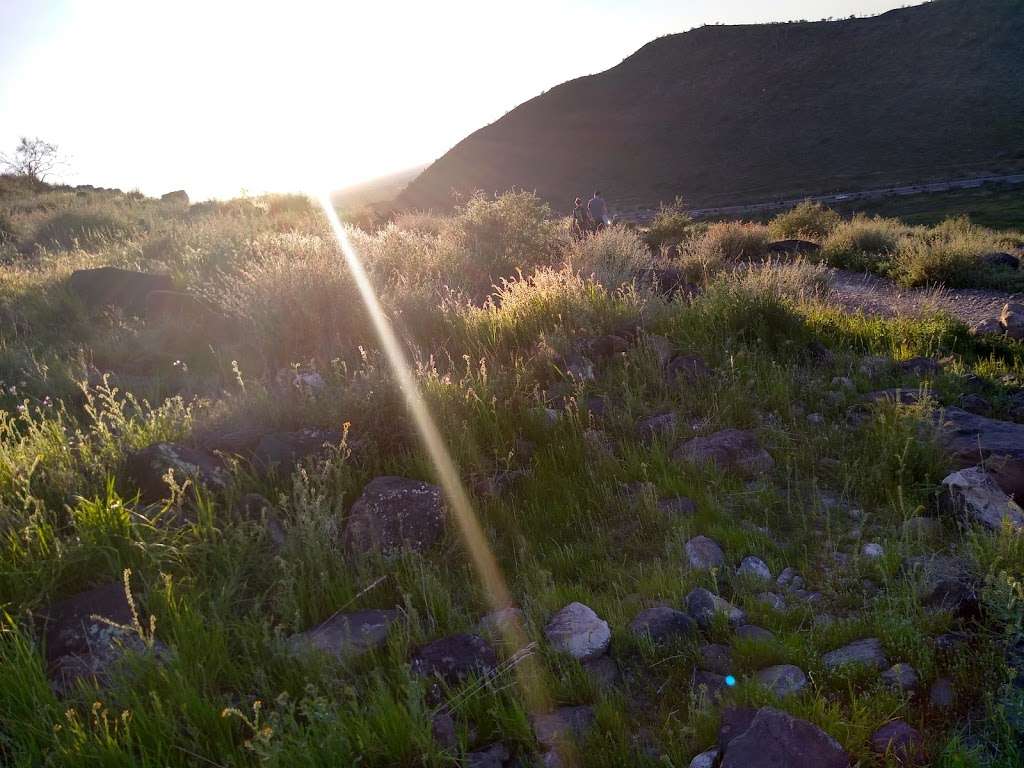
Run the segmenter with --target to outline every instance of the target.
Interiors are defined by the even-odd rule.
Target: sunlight
[[[416,382],[412,369],[383,309],[361,261],[327,193],[318,198],[363,300],[380,342],[424,446],[435,468],[435,472],[466,548],[492,608],[498,610],[512,606],[513,602],[504,577],[461,481],[458,471]],[[510,647],[525,650],[513,657],[512,663],[523,691],[526,705],[530,713],[549,710],[549,703],[523,629],[514,618],[500,623],[500,630]]]

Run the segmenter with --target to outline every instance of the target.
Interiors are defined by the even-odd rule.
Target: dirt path
[[[971,326],[987,319],[998,318],[1003,305],[1009,301],[1021,300],[1024,295],[987,289],[903,289],[892,281],[872,275],[832,269],[833,278],[832,299],[847,310],[888,317],[903,315],[915,316],[937,311],[945,311]]]

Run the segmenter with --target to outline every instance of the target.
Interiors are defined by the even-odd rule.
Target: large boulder
[[[637,636],[648,636],[655,643],[662,643],[692,636],[696,633],[696,623],[687,614],[667,606],[658,606],[642,610],[630,624],[630,631]]]
[[[301,654],[313,651],[341,658],[351,657],[385,644],[392,626],[401,617],[397,609],[372,609],[348,613],[336,613],[314,628],[292,636],[289,640],[289,646],[293,653]]]
[[[398,550],[425,551],[437,542],[445,531],[446,515],[440,488],[423,482],[400,477],[382,476],[371,481],[350,510],[343,534],[344,543],[350,550],[360,552],[393,552]]]
[[[921,604],[930,608],[950,611],[962,617],[969,617],[978,613],[979,603],[977,581],[966,561],[960,558],[948,555],[935,554],[909,557],[903,561],[903,571],[916,583],[916,595]]]
[[[165,478],[170,471],[175,483],[180,485],[189,480],[208,490],[223,490],[228,482],[228,474],[221,461],[214,455],[204,450],[173,443],[156,443],[129,455],[126,464],[126,473],[129,480],[138,491],[143,502],[154,503],[169,498],[170,488]]]
[[[609,647],[611,635],[608,623],[600,618],[590,607],[578,602],[573,602],[554,614],[545,628],[544,634],[551,646],[559,651],[567,653],[577,659],[584,660],[597,657],[605,653]]]
[[[1008,523],[1014,530],[1020,530],[1024,525],[1024,510],[1002,490],[983,467],[972,467],[949,474],[942,482],[941,505],[956,515],[980,524],[991,530],[1000,530],[1003,524]]]
[[[1004,493],[1024,500],[1024,424],[997,420],[971,413],[959,408],[951,407],[945,409],[941,416],[939,433],[941,443],[961,468],[983,464]]]
[[[127,654],[152,654],[160,660],[169,652],[159,641],[149,644],[132,628],[133,614],[123,582],[113,582],[96,587],[53,604],[41,612],[41,618],[44,623],[45,655],[52,684],[57,694],[64,695],[72,691],[79,680],[94,682],[99,685],[106,684],[112,671]]]
[[[774,461],[768,452],[761,447],[755,432],[748,430],[726,429],[705,437],[699,437],[683,442],[673,452],[672,457],[675,461],[701,465],[711,465],[722,471],[735,471],[744,476],[751,477],[770,471],[774,465]]]
[[[747,727],[740,732],[730,734],[724,746],[720,768],[849,768],[850,757],[838,742],[814,724],[776,709],[766,707],[757,710]]]
[[[1011,302],[1004,305],[1001,311],[999,321],[1004,328],[1007,336],[1014,339],[1020,339],[1024,338],[1024,304]]]
[[[185,190],[175,190],[161,195],[161,201],[171,203],[182,205],[189,205],[189,198]]]
[[[703,535],[699,535],[687,541],[685,545],[685,551],[690,569],[705,571],[725,567],[725,555],[720,546],[713,540]]]
[[[107,266],[98,268],[75,270],[69,278],[68,286],[70,291],[91,310],[98,310],[108,306],[115,306],[131,314],[142,314],[145,310],[147,296],[154,291],[173,291],[173,280],[168,276],[121,269]]]
[[[487,676],[494,674],[497,668],[497,657],[492,647],[479,636],[471,634],[460,634],[437,640],[419,647],[412,655],[411,669],[414,674],[428,678],[439,678],[450,685],[457,684],[472,675]]]
[[[772,693],[781,698],[794,694],[806,687],[807,679],[803,671],[794,665],[783,664],[773,666],[763,669],[756,673],[755,678],[757,682],[769,689]]]

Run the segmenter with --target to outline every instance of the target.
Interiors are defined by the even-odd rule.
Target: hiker
[[[575,206],[572,212],[572,227],[571,231],[573,240],[579,240],[585,237],[591,228],[591,225],[587,209],[584,205],[581,198],[577,197],[575,200]]]
[[[593,196],[588,203],[588,209],[589,215],[593,223],[593,231],[599,231],[607,226],[607,206],[599,190],[596,190]]]

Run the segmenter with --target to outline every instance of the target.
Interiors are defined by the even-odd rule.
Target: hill
[[[391,202],[412,180],[424,170],[426,166],[421,165],[384,176],[351,185],[333,192],[331,198],[335,207],[344,210],[352,211],[378,204]]]
[[[897,10],[872,18],[827,22],[705,27],[654,40],[612,69],[561,84],[467,137],[420,175],[399,198],[411,208],[448,208],[453,191],[531,189],[563,210],[573,196],[601,186],[614,204],[650,204],[682,194],[695,205],[711,205],[941,178],[1024,166],[1024,84],[1020,63],[1024,54],[1024,14],[1019,0],[937,0],[926,5]]]

